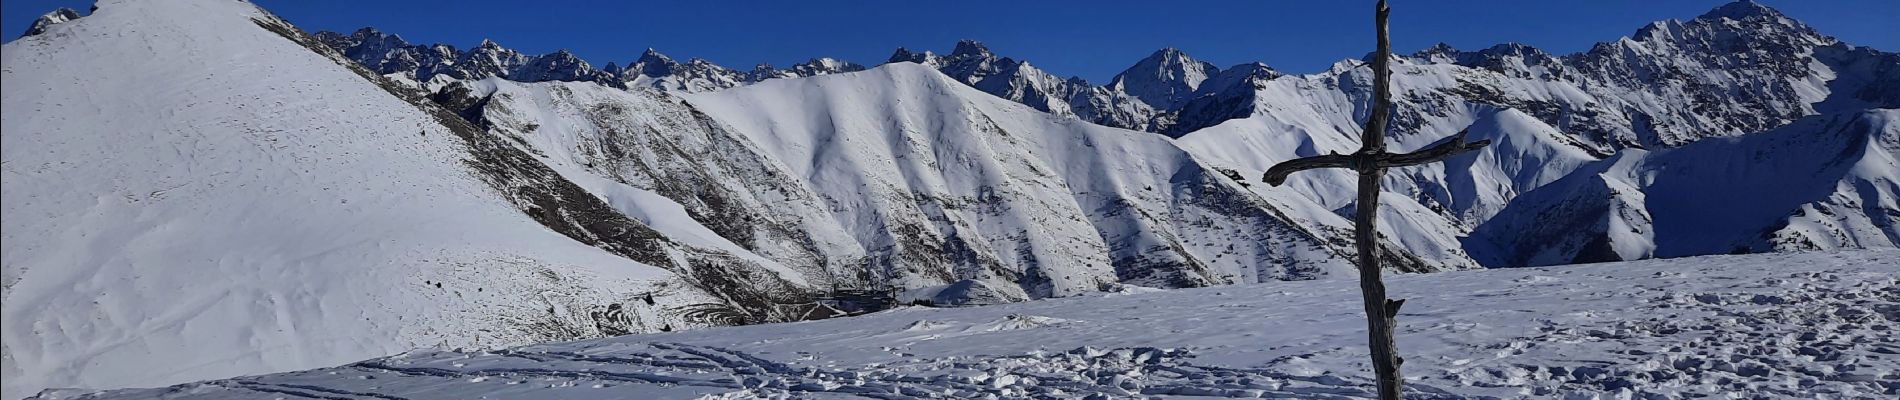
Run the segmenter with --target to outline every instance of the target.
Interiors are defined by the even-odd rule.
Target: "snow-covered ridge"
[[[38,35],[46,32],[54,25],[81,18],[81,14],[74,10],[69,8],[61,7],[37,18],[21,36],[22,37]]]
[[[1365,109],[1368,73],[1352,60],[1318,74],[1284,76],[1260,63],[1217,69],[1165,49],[1105,87],[1063,78],[967,41],[947,56],[899,50],[898,61],[871,70],[829,59],[741,74],[698,59],[681,63],[653,51],[626,65],[595,69],[571,54],[523,55],[488,41],[471,49],[412,45],[382,34],[308,36],[239,1],[182,0],[158,2],[104,1],[94,17],[51,16],[38,33],[6,44],[5,374],[8,399],[48,386],[120,387],[312,367],[428,346],[483,348],[537,341],[824,317],[838,312],[817,302],[840,291],[868,291],[891,300],[966,304],[1117,291],[1325,277],[1347,268],[1348,180],[1336,171],[1301,175],[1283,189],[1247,183],[1273,162],[1331,151],[1350,152]],[[1900,103],[1900,56],[1829,40],[1770,10],[1744,3],[1688,22],[1665,22],[1586,54],[1557,57],[1516,45],[1467,54],[1445,47],[1400,62],[1394,149],[1419,149],[1465,128],[1495,145],[1448,163],[1393,172],[1381,230],[1392,265],[1410,272],[1718,253],[1896,246],[1894,106]],[[1064,317],[995,320],[979,330],[1054,324]],[[1148,104],[1178,98],[1177,111]],[[1177,139],[1103,124],[1166,132]]]
[[[317,370],[209,381],[162,388],[93,393],[70,391],[48,393],[46,399],[232,399],[262,396],[394,397],[407,399],[514,398],[932,398],[1241,397],[1355,399],[1375,396],[1363,349],[1363,321],[1353,281],[1337,280],[1098,295],[986,307],[951,309],[907,308],[841,320],[726,328],[537,345],[496,351],[420,351]],[[1407,399],[1505,399],[1662,397],[1887,398],[1900,392],[1900,345],[1891,334],[1900,321],[1900,251],[1717,256],[1578,266],[1405,275],[1390,279],[1393,296],[1407,299],[1397,343],[1406,356]]]
[[[1503,44],[1479,51],[1462,51],[1442,45],[1420,51],[1399,63],[1396,141],[1409,148],[1421,147],[1473,124],[1479,135],[1509,142],[1484,152],[1478,162],[1407,169],[1388,178],[1385,234],[1409,253],[1436,264],[1512,266],[1536,258],[1534,249],[1504,250],[1465,239],[1521,195],[1626,149],[1663,149],[1694,143],[1705,138],[1736,136],[1772,129],[1808,116],[1900,107],[1900,54],[1844,44],[1766,6],[1741,0],[1692,19],[1651,23],[1631,35],[1576,54],[1553,55],[1523,44]],[[999,56],[977,41],[963,41],[948,54],[900,49],[886,62],[924,64],[979,90],[1047,112],[1103,125],[1158,132],[1177,137],[1204,164],[1246,180],[1278,161],[1330,151],[1350,152],[1369,99],[1369,75],[1360,61],[1343,61],[1330,71],[1289,77],[1258,63],[1218,69],[1169,48],[1155,53],[1100,87],[1075,78],[1061,79],[1022,60]],[[1291,191],[1345,217],[1352,197],[1339,172],[1324,172],[1297,177]],[[1815,248],[1889,246],[1879,235],[1860,235],[1868,239],[1817,239]],[[1642,206],[1631,197],[1599,200],[1575,206],[1597,209],[1619,208],[1636,219]],[[1878,221],[1896,208],[1871,200],[1848,217]],[[1604,232],[1593,226],[1546,226],[1552,232]],[[1619,253],[1632,257],[1652,256],[1638,245]],[[1254,193],[1271,198],[1285,191],[1253,186]],[[731,84],[670,85],[714,90]],[[1695,254],[1730,252],[1702,246]],[[1749,245],[1736,249],[1766,250],[1780,247]],[[1890,225],[1875,223],[1875,228],[1892,236]],[[1721,235],[1753,235],[1759,232],[1728,232]],[[1587,235],[1574,240],[1606,242]],[[1660,203],[1680,200],[1644,197]]]
[[[1499,144],[1445,164],[1400,169],[1387,176],[1382,232],[1427,259],[1462,259],[1466,254],[1489,266],[1517,266],[1745,251],[1893,247],[1900,231],[1884,222],[1900,211],[1879,184],[1831,195],[1826,191],[1800,192],[1806,199],[1793,203],[1730,195],[1720,201],[1751,203],[1744,207],[1664,207],[1652,210],[1644,204],[1687,204],[1718,199],[1693,191],[1652,192],[1647,180],[1680,178],[1700,173],[1688,168],[1649,171],[1643,180],[1616,187],[1580,185],[1615,162],[1634,163],[1672,148],[1697,146],[1710,139],[1764,135],[1776,129],[1820,129],[1801,120],[1851,120],[1857,115],[1900,107],[1900,54],[1843,44],[1767,7],[1740,1],[1687,21],[1664,21],[1647,26],[1633,35],[1577,54],[1557,56],[1515,43],[1467,53],[1440,44],[1394,63],[1395,106],[1391,140],[1398,149],[1418,149],[1465,129]],[[1357,61],[1346,61],[1323,73],[1270,79],[1232,102],[1244,116],[1186,134],[1179,142],[1209,165],[1254,177],[1276,162],[1330,152],[1352,153],[1370,98],[1370,72]],[[1731,230],[1649,230],[1647,219],[1668,220],[1700,210],[1750,210],[1745,218],[1774,220],[1801,213],[1797,204],[1837,197],[1862,197],[1816,217],[1831,221],[1805,230],[1823,238],[1786,240],[1813,245],[1764,245],[1739,238],[1778,235],[1761,226],[1714,224]],[[1814,153],[1795,146],[1745,147],[1710,145],[1706,149],[1674,156],[1677,164],[1766,159],[1808,163],[1864,163],[1877,172],[1900,169],[1898,165],[1839,151]],[[1349,212],[1353,189],[1344,173],[1333,171],[1296,175],[1287,187],[1332,209]],[[1745,177],[1769,186],[1804,185],[1818,178],[1759,170]],[[1573,194],[1560,200],[1552,194],[1520,198],[1560,179]],[[1724,241],[1656,254],[1648,243]],[[1485,227],[1505,208],[1544,211],[1511,217],[1528,219]],[[1560,250],[1540,241],[1532,230],[1566,235]],[[1864,133],[1893,129],[1891,118],[1868,118]],[[1475,235],[1501,237],[1514,243],[1500,248],[1464,238]],[[1615,223],[1560,211],[1622,214]],[[1600,248],[1614,241],[1620,250],[1577,252],[1587,244]],[[1605,229],[1622,232],[1640,240],[1611,240]],[[1255,187],[1263,195],[1277,190]]]
[[[1808,71],[1811,59],[1830,64],[1863,64],[1888,81],[1900,75],[1893,54],[1848,46],[1770,8],[1745,0],[1724,5],[1688,21],[1667,20],[1649,24],[1629,37],[1602,43],[1587,52],[1559,56],[1513,42],[1478,51],[1461,51],[1442,44],[1412,54],[1415,62],[1453,65],[1551,84],[1587,88],[1596,99],[1578,103],[1544,97],[1527,98],[1485,91],[1483,85],[1431,96],[1430,101],[1465,100],[1522,109],[1587,142],[1600,154],[1626,147],[1672,147],[1710,136],[1726,136],[1769,129],[1808,114],[1848,110],[1817,103],[1816,93],[1827,93],[1832,71]],[[886,62],[922,62],[983,91],[1046,111],[1104,125],[1179,136],[1226,121],[1266,112],[1258,87],[1282,74],[1256,62],[1221,69],[1174,49],[1160,49],[1100,86],[1075,78],[1063,78],[1030,65],[1029,61],[996,55],[978,41],[963,40],[948,55],[900,48]],[[573,62],[536,66],[525,65],[538,58],[566,59],[572,55],[525,56],[503,49],[474,61],[499,60],[501,67],[465,60],[493,42],[463,52],[447,45],[412,45],[391,34],[365,28],[349,35],[319,31],[325,42],[384,74],[403,74],[425,83],[437,74],[464,80],[500,76],[519,81],[588,81],[690,92],[720,90],[776,78],[799,77],[862,70],[861,66],[822,57],[781,70],[764,64],[748,72],[724,67],[699,58],[680,63],[650,49],[630,64],[595,70]],[[1888,83],[1851,97],[1874,106],[1900,104],[1900,85]],[[1711,87],[1737,87],[1741,92],[1714,91]],[[1330,71],[1302,77],[1323,79]]]
[[[0,335],[4,398],[22,398],[47,387],[120,387],[304,368],[427,346],[484,347],[733,323],[728,320],[795,318],[799,292],[781,290],[797,277],[777,274],[768,263],[712,245],[675,240],[664,235],[692,227],[654,226],[628,217],[547,167],[455,116],[351,63],[275,17],[245,2],[182,1],[101,1],[93,14],[5,44],[4,169],[4,327]],[[665,213],[669,200],[641,199],[648,216]],[[138,57],[138,64],[99,62],[118,57]],[[202,68],[208,62],[233,68]]]
[[[1713,139],[1657,153],[1633,151],[1582,168],[1576,173],[1531,192],[1472,233],[1468,247],[1489,265],[1539,265],[1737,252],[1805,251],[1847,248],[1900,248],[1900,180],[1900,110],[1888,109],[1810,117],[1771,131],[1732,138]]]
[[[635,60],[623,65],[611,62],[599,69],[563,49],[544,55],[526,55],[486,39],[466,51],[447,44],[412,44],[397,35],[366,27],[348,34],[326,31],[316,32],[314,36],[323,43],[380,74],[400,76],[418,82],[431,82],[439,79],[456,80],[477,80],[494,77],[524,82],[559,81],[588,81],[616,87],[649,87],[666,90],[690,92],[717,90],[769,79],[810,76],[862,70],[862,66],[845,61],[828,58],[817,58],[781,69],[763,63],[747,73],[727,68],[696,58],[680,62],[649,48]]]
[[[620,90],[583,83],[515,83],[492,78],[467,87],[464,114],[478,119],[496,135],[509,138],[578,182],[593,179],[616,182],[672,199],[717,238],[799,271],[812,290],[935,291],[964,280],[1016,299],[1071,295],[1121,284],[1172,287],[1321,277],[1344,266],[1344,220],[1298,197],[1254,198],[1228,176],[1206,169],[1162,137],[1066,120],[983,94],[925,66],[897,63],[862,72],[774,82],[678,98],[661,92]],[[1416,271],[1471,267],[1416,260],[1395,251],[1394,266]]]
[[[826,317],[838,312],[812,301],[836,289],[865,289],[956,304],[1068,295],[1138,285],[1174,287],[1320,277],[1346,268],[1339,219],[1299,199],[1260,199],[1245,194],[1231,177],[1203,167],[1163,137],[1063,119],[984,94],[931,69],[909,64],[808,79],[784,80],[682,100],[670,94],[572,82],[522,84],[498,79],[438,83],[434,93],[412,92],[246,2],[201,0],[166,2],[103,1],[95,14],[7,44],[5,295],[5,398],[53,386],[123,387],[309,367],[428,346],[481,348],[560,339]],[[576,65],[569,57],[524,59],[491,43],[457,57],[473,69],[498,72],[517,62]],[[1443,268],[1394,250],[1395,265],[1415,272]],[[837,152],[862,169],[847,168],[792,151]],[[769,122],[733,103],[802,104],[772,109]],[[116,55],[149,60],[139,65],[93,62]],[[242,67],[210,70],[202,62]]]

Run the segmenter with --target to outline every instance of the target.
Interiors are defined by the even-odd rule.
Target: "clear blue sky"
[[[1274,1],[1218,0],[1185,2],[1101,0],[909,1],[829,0],[773,1],[681,0],[628,2],[556,0],[512,1],[486,0],[429,1],[305,0],[256,0],[304,29],[347,31],[371,25],[416,42],[442,42],[466,48],[486,38],[531,54],[566,48],[597,65],[634,59],[648,46],[679,59],[701,57],[732,68],[747,69],[761,61],[781,66],[813,57],[830,56],[869,65],[883,62],[897,46],[945,52],[960,38],[978,39],[1000,54],[1023,59],[1061,76],[1079,75],[1099,84],[1158,48],[1173,46],[1223,67],[1258,60],[1287,72],[1302,73],[1319,71],[1339,59],[1359,57],[1371,51],[1370,1]],[[1648,21],[1694,18],[1725,0],[1604,0],[1580,1],[1462,0],[1392,0],[1394,51],[1408,53],[1442,41],[1461,49],[1478,49],[1505,42],[1522,42],[1559,54],[1584,50],[1594,43],[1629,35]],[[1900,0],[1760,0],[1845,42],[1900,52]],[[39,14],[63,5],[84,11],[90,0],[6,0],[0,33],[11,41]]]

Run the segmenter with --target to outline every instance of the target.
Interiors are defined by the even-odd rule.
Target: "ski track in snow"
[[[1237,397],[1360,398],[1373,396],[1356,284],[1348,279],[1100,295],[961,309],[904,308],[855,318],[632,336],[531,346],[490,352],[424,350],[332,368],[186,384],[165,388],[100,392],[48,391],[42,398],[118,399],[123,398],[214,399],[261,397],[348,399],[571,398],[1030,398]],[[1900,340],[1900,251],[1721,256],[1557,267],[1404,275],[1389,279],[1395,296],[1408,299],[1399,335],[1409,398],[1681,398],[1712,394],[1778,398],[1889,398],[1900,393]]]

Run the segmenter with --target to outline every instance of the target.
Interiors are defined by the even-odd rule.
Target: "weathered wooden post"
[[[1291,160],[1275,165],[1266,172],[1263,180],[1274,186],[1282,185],[1290,173],[1317,168],[1345,168],[1358,171],[1359,178],[1355,226],[1357,261],[1364,306],[1369,326],[1369,345],[1381,400],[1399,400],[1402,381],[1398,371],[1403,359],[1397,355],[1394,340],[1395,317],[1404,300],[1387,299],[1379,264],[1376,222],[1380,183],[1385,169],[1435,162],[1489,145],[1488,139],[1470,143],[1464,141],[1467,132],[1461,132],[1449,140],[1414,153],[1387,153],[1383,141],[1391,108],[1390,67],[1390,48],[1387,24],[1389,9],[1384,0],[1379,0],[1376,11],[1377,52],[1371,64],[1374,74],[1374,94],[1371,111],[1362,134],[1362,147],[1355,153],[1348,155],[1331,154]]]

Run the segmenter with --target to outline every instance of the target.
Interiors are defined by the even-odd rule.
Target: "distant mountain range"
[[[566,51],[530,56],[487,41],[470,48],[414,44],[374,29],[308,34],[246,2],[105,0],[89,16],[65,9],[42,17],[24,37],[5,44],[5,397],[18,398],[44,387],[146,385],[331,365],[425,346],[484,347],[629,333],[821,318],[898,303],[981,304],[1153,287],[1172,288],[1351,276],[1352,181],[1342,170],[1300,174],[1279,188],[1257,182],[1267,166],[1296,157],[1354,150],[1369,105],[1371,77],[1362,60],[1344,60],[1319,73],[1289,76],[1257,63],[1220,68],[1173,49],[1158,50],[1103,85],[1058,76],[965,40],[947,54],[901,49],[876,68],[822,57],[784,68],[762,65],[743,71],[647,51],[631,62],[597,68]],[[1392,148],[1421,149],[1463,130],[1494,145],[1445,163],[1392,171],[1384,183],[1380,253],[1396,271],[1421,272],[1730,253],[1900,247],[1900,54],[1844,44],[1768,7],[1737,1],[1690,20],[1659,22],[1577,54],[1553,55],[1516,43],[1470,52],[1439,45],[1395,60]]]
[[[1800,238],[1769,239],[1780,222],[1759,222],[1719,243],[1672,250],[1653,242],[1674,240],[1644,236],[1613,257],[1597,249],[1543,250],[1549,235],[1522,236],[1516,229],[1495,237],[1469,237],[1519,195],[1627,149],[1664,150],[1711,138],[1765,131],[1811,116],[1843,114],[1900,106],[1900,55],[1844,44],[1768,7],[1745,1],[1724,5],[1692,20],[1655,22],[1624,38],[1571,55],[1552,55],[1524,44],[1504,44],[1477,51],[1461,51],[1442,44],[1410,54],[1399,67],[1406,91],[1394,131],[1426,140],[1509,109],[1546,127],[1506,127],[1500,137],[1548,127],[1550,134],[1524,137],[1526,149],[1505,149],[1490,157],[1518,165],[1500,166],[1493,176],[1471,179],[1474,187],[1460,192],[1432,185],[1438,176],[1395,177],[1388,187],[1414,200],[1392,209],[1416,207],[1439,217],[1417,222],[1419,232],[1403,232],[1415,253],[1435,253],[1437,261],[1450,264],[1519,265],[1633,258],[1727,252],[1892,243],[1891,237],[1810,231]],[[1222,69],[1171,48],[1156,51],[1099,87],[1078,78],[1062,79],[1025,61],[996,55],[979,42],[965,40],[946,55],[900,48],[885,63],[921,63],[975,89],[1049,113],[1107,126],[1184,136],[1235,119],[1279,120],[1279,129],[1215,129],[1184,141],[1205,149],[1201,161],[1249,173],[1264,169],[1276,148],[1235,155],[1225,150],[1233,144],[1273,136],[1280,150],[1299,147],[1300,136],[1354,136],[1366,92],[1361,62],[1346,61],[1323,73],[1289,77],[1257,62]],[[443,45],[410,45],[396,36],[366,28],[349,35],[319,32],[321,41],[380,73],[422,82],[441,76],[467,80],[494,76],[516,81],[593,81],[616,87],[648,87],[683,93],[714,91],[776,79],[860,71],[861,65],[819,58],[781,71],[764,64],[745,74],[697,59],[681,64],[650,49],[627,68],[592,69],[566,52],[526,57],[486,42],[467,52]],[[1338,190],[1308,186],[1298,191],[1344,214],[1349,197]],[[1608,243],[1607,228],[1557,226],[1555,230],[1583,236],[1563,240]],[[1886,216],[1877,212],[1851,230],[1892,230]],[[1881,205],[1884,193],[1873,193],[1868,201]],[[1291,113],[1314,117],[1293,121]],[[1347,142],[1332,151],[1351,151]]]
[[[1283,75],[1260,63],[1241,64],[1223,70],[1207,62],[1196,60],[1176,48],[1161,49],[1114,77],[1107,85],[1097,86],[1078,77],[1062,78],[1033,66],[1029,62],[996,55],[980,42],[964,39],[947,55],[899,48],[885,63],[909,62],[928,65],[953,78],[982,90],[1056,115],[1073,116],[1102,125],[1178,135],[1225,120],[1245,116],[1247,111],[1221,106],[1253,91],[1254,85]],[[682,63],[651,49],[624,66],[612,62],[599,69],[563,50],[543,55],[526,55],[485,40],[468,51],[444,44],[423,45],[409,43],[399,36],[368,27],[347,34],[325,31],[314,34],[320,41],[380,74],[400,76],[412,81],[469,80],[497,77],[519,82],[588,81],[621,88],[644,87],[688,93],[722,90],[772,79],[806,77],[864,70],[864,66],[830,58],[818,58],[782,69],[764,63],[744,72],[695,58]],[[1183,115],[1190,116],[1185,123],[1178,122]]]

